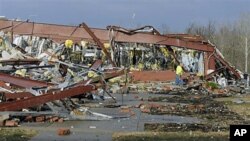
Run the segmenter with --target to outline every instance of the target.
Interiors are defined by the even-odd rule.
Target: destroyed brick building
[[[22,116],[27,118],[31,115],[46,115],[49,120],[53,119],[53,115],[63,118],[81,119],[80,114],[87,111],[90,115],[94,115],[98,118],[113,118],[106,115],[101,115],[81,108],[78,103],[72,100],[72,96],[80,99],[89,96],[91,93],[100,94],[102,99],[104,93],[109,95],[115,102],[115,98],[110,95],[110,89],[112,84],[107,83],[119,82],[122,90],[128,82],[152,82],[157,81],[166,82],[175,80],[175,68],[178,63],[183,62],[186,75],[187,82],[193,82],[193,80],[211,80],[223,86],[230,84],[235,84],[243,78],[242,73],[227,62],[216,46],[197,35],[179,34],[170,34],[162,35],[155,29],[151,26],[145,26],[141,28],[131,30],[116,26],[109,26],[105,29],[89,28],[84,22],[78,26],[71,26],[39,23],[24,21],[0,20],[0,48],[1,54],[0,61],[1,67],[0,80],[1,96],[0,111],[9,111],[10,117]],[[114,80],[118,76],[118,80]]]

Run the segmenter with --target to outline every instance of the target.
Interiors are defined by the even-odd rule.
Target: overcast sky
[[[13,18],[30,19],[37,22],[44,22],[60,24],[64,24],[77,25],[83,22],[87,23],[91,27],[95,27],[106,28],[107,25],[117,25],[131,28],[140,25],[152,25],[159,29],[164,25],[167,25],[172,31],[183,32],[186,26],[193,22],[204,24],[209,21],[215,21],[216,23],[231,22],[238,18],[241,13],[250,12],[250,0],[0,0],[0,16],[5,16],[8,18]]]

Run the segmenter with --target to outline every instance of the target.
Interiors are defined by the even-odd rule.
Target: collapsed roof
[[[103,43],[109,43],[113,42],[118,43],[126,43],[145,44],[154,45],[166,47],[170,47],[170,52],[172,47],[194,50],[204,52],[204,73],[207,78],[212,78],[208,74],[208,70],[212,70],[215,74],[218,70],[222,70],[221,68],[227,69],[234,78],[239,79],[240,75],[238,71],[227,62],[224,59],[222,55],[215,46],[208,41],[203,40],[200,36],[185,34],[172,34],[162,35],[155,29],[151,26],[146,26],[141,28],[130,30],[121,27],[113,26],[108,26],[107,29],[89,28],[84,22],[78,26],[72,26],[51,24],[30,22],[25,21],[0,20],[0,30],[6,32],[10,32],[12,35],[12,41],[13,39],[13,35],[26,35],[31,36],[48,38],[59,43],[63,43],[64,41],[69,39],[79,43],[82,41],[92,42],[96,43],[98,47],[101,47],[107,56],[110,62],[114,67],[116,64],[111,56],[109,51],[107,51],[103,45]],[[220,65],[215,65],[220,62]],[[113,45],[111,44],[112,48],[114,49]]]

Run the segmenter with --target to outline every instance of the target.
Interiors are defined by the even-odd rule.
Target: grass
[[[235,97],[220,98],[214,99],[217,101],[224,102],[227,107],[233,112],[237,113],[238,114],[246,120],[250,120],[250,105],[249,100],[250,102],[250,96],[233,96]],[[244,102],[239,104],[239,103],[232,102],[236,99],[238,99],[243,101],[247,101],[247,103]]]
[[[247,104],[237,104],[227,105],[229,109],[230,109],[234,112],[237,113],[245,119],[248,120],[250,120],[250,104],[249,103]]]
[[[121,132],[117,132],[112,135],[112,140],[115,141],[228,141],[229,139],[229,133],[225,132],[210,132],[206,133],[202,132],[135,132],[127,133]]]
[[[216,83],[212,82],[208,82],[207,81],[206,86],[211,88],[212,90],[217,89],[218,89],[219,85]]]
[[[250,95],[237,95],[229,97],[217,98],[214,100],[218,101],[227,102],[231,102],[235,99],[240,99],[246,101],[250,101]]]
[[[0,141],[27,141],[32,137],[36,135],[37,135],[37,131],[33,130],[24,129],[14,128],[0,128]]]

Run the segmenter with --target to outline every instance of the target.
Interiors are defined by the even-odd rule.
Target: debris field
[[[38,23],[26,21],[0,20],[0,121],[0,126],[15,127],[27,122],[56,122],[61,123],[67,120],[111,120],[119,118],[129,118],[137,115],[133,109],[139,109],[142,113],[150,115],[170,115],[196,117],[203,121],[199,123],[163,123],[157,122],[144,124],[144,131],[174,132],[189,131],[216,132],[229,131],[229,124],[247,124],[249,119],[232,110],[223,102],[214,99],[248,95],[249,91],[249,80],[248,75],[243,73],[226,61],[216,46],[209,41],[205,41],[201,36],[185,34],[169,34],[163,35],[152,26],[146,26],[135,29],[128,29],[111,25],[105,29],[91,28],[84,23],[79,24],[79,26],[72,26]],[[91,107],[119,108],[120,112],[115,115],[104,114],[90,110]],[[176,76],[175,69],[182,62],[184,73],[182,77],[185,85],[175,85]],[[116,99],[125,95],[134,95],[134,99],[140,102],[134,105],[124,104],[122,99]],[[67,128],[60,128],[56,133],[61,136],[70,135],[71,131]],[[149,95],[147,98],[136,94]]]

